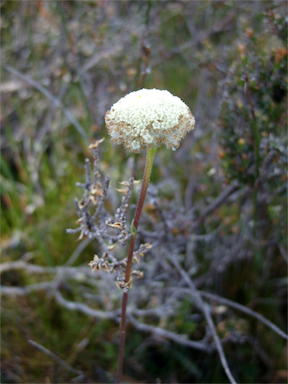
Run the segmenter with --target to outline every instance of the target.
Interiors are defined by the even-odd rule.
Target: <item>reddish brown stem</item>
[[[131,226],[131,235],[127,259],[127,263],[125,275],[125,282],[126,286],[123,291],[122,307],[121,316],[120,339],[120,343],[118,361],[118,366],[116,378],[116,383],[120,384],[122,375],[124,354],[126,333],[126,311],[128,299],[129,284],[131,276],[131,268],[132,264],[134,247],[135,243],[137,230],[141,214],[143,207],[148,186],[150,179],[153,163],[154,157],[156,152],[156,148],[147,148],[146,161],[143,178],[141,191],[134,216]]]

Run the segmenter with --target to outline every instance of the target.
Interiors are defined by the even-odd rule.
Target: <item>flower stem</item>
[[[130,231],[131,235],[128,253],[126,270],[125,275],[125,282],[126,286],[123,291],[122,307],[121,316],[120,339],[120,345],[118,359],[118,366],[116,378],[116,383],[120,384],[122,375],[123,364],[125,343],[126,329],[126,311],[128,299],[129,286],[131,275],[131,270],[133,255],[134,248],[136,237],[137,230],[142,210],[144,203],[147,190],[151,175],[154,157],[156,152],[156,148],[147,148],[146,161],[143,178],[141,191],[132,223]]]

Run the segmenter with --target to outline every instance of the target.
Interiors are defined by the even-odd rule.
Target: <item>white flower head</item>
[[[141,90],[129,93],[112,106],[105,116],[106,125],[113,142],[118,144],[122,143],[127,151],[137,153],[143,148],[150,147],[158,147],[163,144],[168,148],[175,150],[178,148],[181,140],[188,132],[194,129],[195,123],[195,119],[187,105],[178,97],[174,96],[166,90],[148,89],[141,89]]]

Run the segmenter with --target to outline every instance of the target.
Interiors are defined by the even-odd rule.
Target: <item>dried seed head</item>
[[[127,151],[137,153],[143,148],[150,147],[148,148],[157,147],[165,142],[167,148],[177,149],[181,140],[189,131],[194,129],[195,123],[195,119],[187,105],[183,101],[166,90],[149,89],[144,89],[127,94],[112,106],[110,110],[106,112],[105,119],[106,125],[113,142],[118,144],[122,143]]]

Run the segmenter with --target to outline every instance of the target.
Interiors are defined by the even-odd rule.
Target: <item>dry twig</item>
[[[82,371],[77,370],[68,364],[58,356],[41,345],[32,340],[28,340],[29,344],[33,345],[34,347],[43,352],[49,356],[57,362],[63,367],[69,371],[73,373],[78,375],[82,375],[84,379],[85,376]]]
[[[211,315],[210,310],[206,303],[202,299],[202,298],[195,285],[190,277],[183,269],[175,257],[169,257],[169,259],[173,264],[181,275],[184,280],[191,290],[195,299],[197,305],[202,311],[206,319],[213,336],[219,355],[223,368],[231,384],[237,384],[231,372],[227,362],[221,342],[219,338]]]
[[[19,77],[23,80],[35,87],[38,90],[44,95],[52,102],[56,105],[54,106],[61,108],[63,112],[67,118],[73,125],[77,130],[84,140],[88,143],[89,141],[88,137],[86,133],[81,125],[75,117],[70,111],[66,109],[60,100],[54,96],[45,88],[40,84],[28,76],[23,74],[17,70],[8,65],[4,65],[3,67],[9,72]]]

